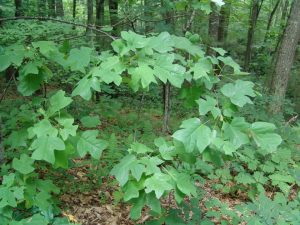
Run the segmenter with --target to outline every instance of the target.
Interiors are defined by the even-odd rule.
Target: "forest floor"
[[[113,177],[108,177],[104,182],[96,188],[83,192],[79,190],[75,192],[67,191],[60,197],[63,215],[68,217],[70,221],[80,223],[84,225],[128,225],[141,224],[150,219],[150,217],[146,210],[144,210],[141,219],[137,221],[133,221],[129,218],[130,210],[130,206],[126,204],[118,202],[117,205],[113,192],[117,190],[117,186],[113,187],[111,185]],[[207,196],[199,203],[199,210],[204,214],[206,210],[204,203],[208,199],[216,198],[229,206],[229,209],[234,210],[235,206],[240,204],[245,201],[245,196],[241,193],[239,197],[233,197],[229,195],[225,195],[219,192],[214,191],[211,187],[214,182],[209,180],[204,186],[199,184],[198,186],[204,190]],[[71,169],[67,171],[68,174],[74,177],[77,184],[82,184],[87,183],[88,166],[84,166]],[[167,208],[171,207],[176,208],[176,203],[173,197],[162,200],[162,204]],[[75,184],[64,183],[69,187]],[[217,220],[214,220],[215,224],[219,224]]]
[[[130,205],[123,203],[118,198],[118,185],[114,177],[110,176],[109,172],[114,164],[128,148],[134,139],[150,146],[153,144],[153,140],[159,136],[164,135],[161,131],[162,119],[161,106],[159,102],[155,107],[151,99],[145,102],[141,105],[140,96],[132,100],[131,98],[111,99],[102,98],[100,103],[91,102],[75,101],[71,109],[72,113],[78,121],[82,116],[91,115],[100,115],[101,124],[97,128],[100,132],[101,137],[107,140],[113,136],[116,147],[104,152],[100,162],[93,162],[90,158],[78,159],[73,159],[71,168],[66,170],[52,170],[42,171],[43,176],[51,178],[57,186],[61,189],[60,199],[60,206],[63,215],[67,217],[72,222],[80,223],[83,225],[127,225],[142,224],[152,218],[149,213],[149,209],[144,209],[140,220],[134,221],[130,219]],[[206,194],[199,202],[199,210],[203,216],[207,210],[204,203],[210,199],[217,199],[227,204],[228,209],[237,212],[234,207],[248,201],[247,193],[224,194],[213,189],[213,185],[220,181],[214,180],[206,179],[205,184],[197,183],[198,188]],[[180,123],[186,115],[194,112],[175,111],[176,105],[170,122],[171,128],[177,129]],[[167,198],[162,200],[162,205],[166,208],[178,208],[172,195]],[[9,100],[4,104],[16,104],[17,97],[13,91],[5,97]],[[218,220],[211,219],[216,224],[220,224]],[[274,193],[270,192],[266,194],[270,196]],[[167,134],[166,139],[170,138]],[[188,202],[189,198],[184,200]]]

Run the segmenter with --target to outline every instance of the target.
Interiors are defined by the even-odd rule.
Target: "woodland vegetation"
[[[300,100],[300,0],[13,0],[0,0],[0,225],[64,225],[73,224],[94,225],[98,224],[195,225],[227,224],[272,225],[300,225]]]

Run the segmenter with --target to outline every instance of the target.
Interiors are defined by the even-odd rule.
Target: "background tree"
[[[225,45],[228,33],[229,22],[230,18],[231,6],[231,1],[228,1],[221,7],[219,19],[218,36],[218,42],[221,47],[224,47]]]
[[[273,19],[274,16],[277,10],[279,5],[280,5],[281,0],[277,0],[277,1],[274,6],[270,14],[267,25],[266,33],[264,41],[265,42],[269,34],[269,32]]]
[[[110,22],[111,26],[113,26],[114,35],[118,36],[118,28],[117,24],[118,20],[118,0],[109,0],[109,6]]]
[[[47,0],[48,4],[48,15],[51,17],[55,18],[56,16],[56,10],[55,6],[56,8],[55,0]]]
[[[294,0],[291,9],[287,24],[284,31],[278,48],[278,52],[276,54],[274,69],[272,72],[272,80],[270,88],[270,91],[273,97],[273,101],[271,102],[269,110],[272,114],[276,114],[282,110],[282,106],[284,101],[287,87],[290,75],[290,71],[293,64],[294,59],[298,43],[300,39],[300,0]]]
[[[254,38],[255,30],[257,22],[262,5],[264,1],[265,0],[252,0],[250,11],[249,24],[248,32],[247,37],[247,41],[245,55],[244,64],[244,68],[247,72],[249,69],[250,64],[251,60],[252,52],[252,47]]]
[[[37,8],[38,16],[42,16],[43,17],[47,15],[47,0],[38,0],[37,4]]]
[[[56,0],[56,10],[57,16],[62,17],[64,17],[64,11],[63,0]]]
[[[218,36],[219,26],[219,15],[218,8],[215,3],[212,2],[210,5],[212,11],[211,12],[209,15],[208,31],[209,41],[207,52],[208,55],[214,55],[217,53],[212,49],[209,47],[217,47]],[[224,25],[226,24],[221,24]]]
[[[14,1],[15,3],[15,15],[16,17],[23,16],[24,14],[24,12],[22,6],[22,0],[16,0]]]

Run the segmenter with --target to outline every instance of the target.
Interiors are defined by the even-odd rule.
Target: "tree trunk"
[[[274,69],[272,72],[272,80],[270,88],[270,92],[273,96],[273,100],[270,104],[269,109],[270,113],[275,114],[281,112],[283,103],[285,96],[289,78],[290,72],[294,59],[297,48],[298,43],[300,39],[300,0],[294,0],[293,5],[292,3],[290,14],[279,45],[277,54],[275,55],[276,59],[274,60],[275,64]]]
[[[16,17],[23,16],[24,16],[23,10],[22,7],[22,0],[15,0],[15,15]]]
[[[250,65],[252,53],[252,48],[255,30],[256,25],[260,10],[263,3],[263,0],[253,0],[250,12],[249,25],[247,39],[247,43],[245,55],[244,66],[245,70],[248,71]]]
[[[46,7],[47,1],[45,0],[38,0],[37,6],[38,8],[37,12],[38,10],[38,16],[45,17],[47,13],[46,14],[47,10],[47,5]]]
[[[56,0],[56,10],[57,16],[62,17],[64,17],[64,13],[63,0]]]
[[[87,23],[88,25],[93,24],[93,0],[87,0]]]
[[[231,2],[226,2],[225,5],[222,6],[220,13],[219,21],[218,34],[218,42],[221,47],[224,47],[226,42],[228,31],[230,15],[231,7]]]
[[[3,18],[3,11],[1,7],[0,10],[0,19]],[[2,22],[0,22],[0,28],[2,26]]]
[[[111,26],[113,26],[113,33],[116,37],[118,34],[118,26],[116,26],[116,25],[118,21],[118,0],[109,0],[109,4],[110,20]]]
[[[290,0],[286,0],[283,7],[282,12],[281,20],[283,23],[286,19],[288,13],[289,1]]]
[[[215,3],[211,2],[211,7],[212,11],[209,16],[208,32],[209,38],[209,42],[206,53],[209,55],[214,56],[216,55],[216,52],[209,47],[217,47],[218,34],[219,20],[219,14],[218,9]]]
[[[48,15],[51,17],[55,18],[56,16],[55,1],[56,0],[48,0]]]
[[[171,111],[171,86],[169,81],[168,81],[164,84],[163,85],[163,101],[164,105],[163,116],[163,126],[162,128],[163,132],[170,133],[169,124],[170,115]],[[166,24],[170,26],[170,30],[172,34],[175,30],[175,21],[173,16],[174,12],[173,10],[167,10],[163,16],[165,19]],[[161,1],[161,5],[163,8],[163,1]]]
[[[144,14],[145,20],[150,20],[151,16],[152,16],[151,1],[152,0],[144,0]],[[152,23],[150,22],[145,21],[145,32],[143,33],[148,34],[153,28]]]
[[[76,0],[73,0],[73,4],[72,13],[73,21],[75,21],[76,15],[76,2],[77,4]]]
[[[104,24],[104,0],[97,0],[96,3],[96,25],[99,26],[103,26]]]
[[[269,35],[269,31],[272,23],[273,18],[278,7],[281,1],[282,0],[277,0],[277,1],[271,13],[270,14],[270,18],[269,16],[267,27],[265,36],[264,41],[265,43]]]

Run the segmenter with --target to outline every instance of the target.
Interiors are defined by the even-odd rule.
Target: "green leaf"
[[[228,52],[226,51],[222,48],[216,48],[212,47],[212,49],[218,53],[219,55],[223,56]]]
[[[4,186],[8,187],[12,186],[15,180],[15,174],[13,173],[8,174],[10,175],[4,175],[3,178],[2,185],[6,185]]]
[[[161,165],[164,161],[160,159],[160,158],[156,156],[151,156],[153,157],[145,157],[141,158],[139,162],[147,167],[145,168],[147,169],[143,170],[146,174],[147,175],[155,174],[156,173],[160,173],[161,170],[160,169],[158,166],[159,165]]]
[[[82,117],[80,120],[83,126],[87,128],[94,128],[100,125],[101,123],[100,118],[99,120],[99,116],[84,116],[86,117]]]
[[[125,41],[121,39],[116,39],[118,40],[114,40],[111,45],[114,51],[120,55],[120,56],[124,56],[125,55],[131,50],[130,47],[126,46]]]
[[[76,88],[74,90],[73,89],[72,96],[75,96],[80,95],[83,99],[88,100],[90,100],[92,96],[92,92],[91,89],[93,85],[94,82],[94,84],[98,83],[98,80],[96,79],[90,78],[87,76],[86,76],[80,80],[77,84]]]
[[[78,128],[78,125],[73,125],[74,121],[74,119],[72,118],[56,118],[56,119],[61,126],[63,126],[63,128],[59,128],[59,133],[62,138],[64,141],[68,139],[69,136],[76,136],[76,132]]]
[[[211,143],[212,139],[212,133],[209,127],[208,127],[203,124],[201,124],[200,120],[197,118],[190,118],[192,119],[185,120],[180,127],[182,129],[175,132],[172,137],[177,140],[183,143],[185,147],[187,152],[193,152],[196,148],[201,153],[204,151],[207,146]]]
[[[34,151],[32,155],[32,158],[38,160],[44,160],[52,164],[54,164],[55,160],[54,150],[63,150],[65,149],[65,145],[63,141],[59,138],[54,136],[49,136],[45,134],[43,135],[45,136],[41,136],[34,140],[30,148]]]
[[[216,4],[216,5],[221,6],[225,4],[223,1],[224,0],[210,0]]]
[[[272,183],[277,184],[280,182],[293,183],[295,182],[295,180],[291,175],[281,174],[276,173],[269,176],[269,177],[272,181]]]
[[[252,184],[256,183],[255,179],[249,174],[244,172],[240,172],[235,178],[237,182],[237,183],[248,184]]]
[[[197,56],[204,57],[204,53],[202,49],[198,46],[191,43],[192,42],[188,39],[184,37],[180,37],[173,35],[171,36],[174,43],[174,47],[178,49],[180,49],[187,52],[188,53],[194,56]]]
[[[242,107],[246,104],[248,103],[252,104],[252,102],[249,96],[251,97],[255,97],[256,95],[253,89],[254,85],[252,82],[248,81],[237,80],[236,82],[235,80],[235,84],[229,83],[230,84],[226,84],[221,88],[221,92],[227,97],[229,97],[232,103],[240,107]]]
[[[259,147],[265,150],[269,153],[276,151],[277,147],[281,144],[282,140],[281,136],[273,132],[276,128],[274,124],[263,122],[256,122],[251,125],[252,135],[253,138],[258,147]]]
[[[17,207],[17,202],[22,199],[24,199],[24,187],[13,186],[15,179],[15,174],[11,174],[7,176],[3,176],[3,181],[1,186],[0,187],[0,208],[4,208],[6,206]]]
[[[5,141],[6,146],[7,145],[9,145],[13,148],[21,147],[25,147],[27,146],[27,142],[26,141],[28,137],[28,133],[26,129],[22,129],[18,131],[13,131]]]
[[[50,101],[50,105],[48,111],[48,115],[51,116],[57,112],[58,112],[62,109],[69,105],[72,101],[73,100],[69,97],[65,97],[65,92],[61,90],[55,93],[52,97],[51,95]]]
[[[69,161],[71,158],[70,156],[74,154],[76,152],[74,146],[72,144],[68,143],[66,143],[66,147],[64,151],[55,151],[55,161],[54,168],[59,168],[68,169],[69,167]]]
[[[117,56],[109,56],[111,57],[107,57],[104,59],[99,67],[94,67],[91,71],[92,76],[99,77],[101,80],[107,84],[114,83],[119,86],[121,84],[122,80],[121,74],[126,68]]]
[[[155,173],[154,175],[149,178],[148,177],[145,181],[145,188],[146,186],[145,192],[148,193],[154,191],[156,196],[158,199],[163,195],[165,191],[168,191],[172,189],[173,187],[170,182],[171,178],[169,175],[161,173]]]
[[[41,66],[41,63],[35,62],[30,62],[28,63],[20,69],[20,74],[21,76],[25,76],[29,74],[39,74],[39,68],[37,68]]]
[[[67,60],[67,65],[70,67],[71,71],[79,71],[83,73],[85,73],[85,67],[87,67],[89,65],[91,58],[92,49],[87,47],[82,47],[79,49],[72,49],[70,52],[70,54]]]
[[[168,170],[168,173],[170,173],[172,178],[176,183],[177,188],[184,194],[190,197],[192,196],[190,195],[197,196],[196,189],[195,185],[191,182],[191,178],[188,174],[184,173],[180,173],[176,170],[174,168],[170,168],[172,169]]]
[[[130,72],[132,76],[132,85],[137,88],[140,81],[143,88],[148,88],[151,82],[152,83],[157,83],[155,78],[153,69],[151,69],[148,65],[144,64],[143,64],[133,69]]]
[[[151,152],[152,152],[154,151],[143,144],[137,142],[133,142],[135,143],[131,144],[131,148],[129,149],[129,153],[133,153],[132,152],[139,154],[143,154]]]
[[[154,141],[155,145],[159,148],[159,153],[160,151],[161,157],[165,160],[172,160],[173,158],[173,154],[175,153],[174,149],[176,148],[173,146],[168,145],[168,144],[164,139],[160,137],[160,138],[155,139]]]
[[[146,195],[146,203],[151,209],[153,211],[159,214],[161,213],[161,205],[160,200],[156,198],[156,196],[152,191],[151,193]]]
[[[237,74],[241,73],[239,64],[236,63],[232,58],[228,56],[228,57],[219,56],[217,59],[218,59],[224,63],[224,65],[225,65],[229,66],[233,68],[235,74]]]
[[[94,159],[99,159],[101,155],[103,150],[108,147],[108,142],[104,140],[100,139],[97,139],[97,137],[99,133],[97,130],[90,130],[88,131],[84,131],[81,135],[77,143],[77,150],[80,156],[82,157],[86,155],[89,152]]]
[[[225,122],[223,125],[222,129],[224,132],[224,138],[229,140],[236,148],[238,148],[245,144],[247,144],[250,142],[248,137],[247,133],[246,133],[250,126],[245,120],[244,118],[240,117],[235,117],[230,124]]]
[[[116,177],[121,186],[124,186],[127,182],[129,178],[129,172],[131,171],[133,177],[138,181],[140,180],[142,173],[144,173],[145,169],[145,167],[139,163],[135,156],[130,154],[126,156],[118,163],[118,164],[114,166],[111,172],[112,175]]]
[[[147,39],[143,36],[135,33],[131,31],[123,31],[121,32],[121,36],[126,42],[128,47],[133,50],[137,48],[144,48],[147,44],[149,41],[149,39]]]
[[[208,76],[209,74],[212,70],[212,65],[210,61],[206,58],[202,58],[191,68],[191,72],[195,73],[194,74],[193,76],[194,80],[198,80],[200,78],[207,77],[205,78],[209,79]]]
[[[132,205],[134,206],[131,207],[130,214],[130,218],[134,220],[136,220],[140,218],[141,216],[141,212],[146,203],[146,198],[145,193],[143,193],[138,197],[140,198],[137,198],[132,201]]]
[[[5,71],[11,64],[11,58],[14,56],[10,55],[0,55],[0,63],[1,61],[0,66],[0,72]]]
[[[34,125],[34,127],[28,129],[29,137],[29,138],[33,138],[36,134],[37,137],[45,136],[46,135],[53,136],[57,136],[58,132],[58,130],[52,126],[52,125],[48,119],[43,119]]]
[[[108,25],[106,25],[102,27],[101,30],[106,31],[104,32],[109,32],[113,30],[113,27]]]
[[[154,63],[155,62],[153,71],[154,75],[164,83],[168,81],[174,86],[180,88],[185,78],[185,68],[177,64],[173,64],[173,62],[175,58],[174,54],[155,54],[154,59],[155,59]]]
[[[124,187],[124,201],[129,201],[131,199],[139,197],[139,191],[143,189],[144,187],[144,181],[143,179],[138,182],[134,180],[131,180],[129,183],[128,181]]]
[[[221,110],[217,107],[216,107],[218,103],[217,100],[209,96],[206,96],[206,100],[202,99],[199,99],[197,102],[199,106],[199,111],[200,115],[206,115],[210,111],[215,119],[219,116],[221,115]]]
[[[42,216],[38,214],[33,215],[32,217],[24,219],[20,221],[14,221],[9,224],[10,225],[48,225],[48,223],[46,219]]]
[[[172,39],[169,33],[167,32],[163,32],[158,35],[159,36],[153,37],[151,38],[149,42],[148,46],[152,48],[156,51],[160,53],[165,53],[169,52],[173,50],[173,46],[174,44]]]
[[[47,57],[50,57],[51,53],[56,52],[54,51],[58,51],[56,44],[52,41],[40,41],[36,42],[33,42],[32,44],[34,48],[39,48],[40,53]]]
[[[29,157],[25,154],[22,154],[20,157],[20,159],[14,158],[12,163],[12,167],[19,172],[23,174],[28,174],[34,171],[34,167],[33,166],[34,160]]]
[[[18,87],[18,91],[23,95],[25,96],[29,96],[33,94],[35,91],[39,90],[44,80],[43,76],[40,74],[29,74],[25,76],[20,76],[19,81]]]

